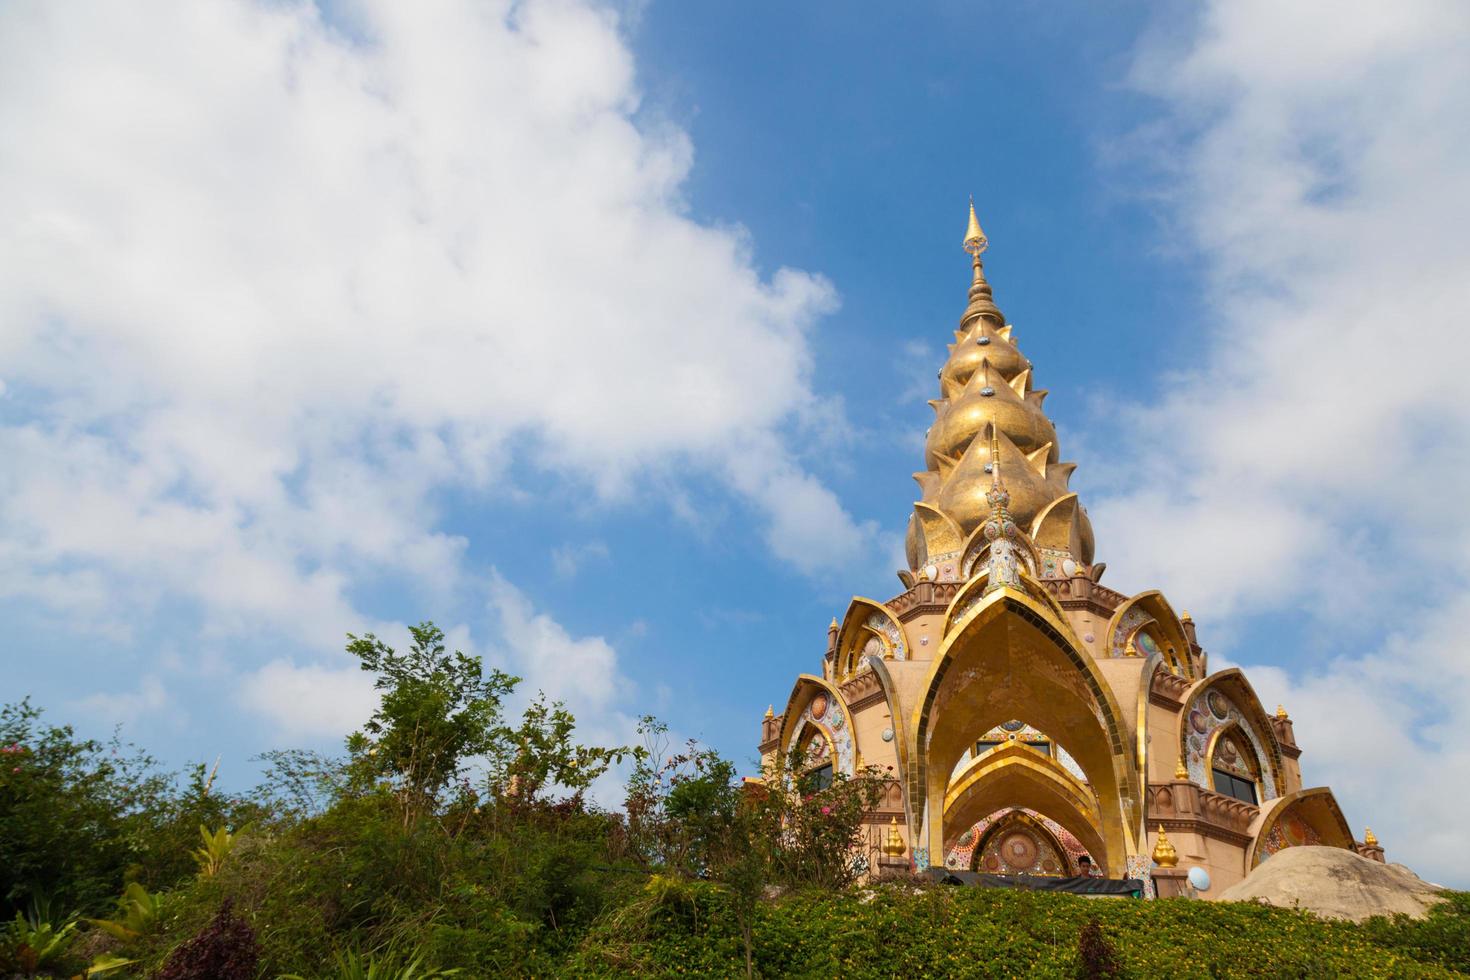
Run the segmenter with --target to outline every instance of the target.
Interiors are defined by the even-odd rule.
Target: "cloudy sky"
[[[826,625],[852,594],[890,596],[937,371],[969,281],[959,241],[970,193],[992,240],[988,272],[1058,422],[1115,589],[1159,588],[1195,616],[1214,665],[1245,664],[1268,707],[1282,701],[1296,720],[1308,783],[1333,785],[1358,833],[1370,823],[1394,858],[1445,882],[1470,885],[1462,809],[1470,803],[1470,412],[1470,112],[1470,7],[1458,2],[1208,2],[1192,6],[939,2],[912,7],[821,2],[678,3],[151,0],[126,5],[19,0],[0,9],[0,696],[33,698],[89,735],[122,730],[176,766],[224,754],[226,778],[248,786],[262,748],[335,745],[368,711],[367,681],[342,651],[344,635],[433,618],[456,642],[569,702],[593,739],[622,740],[645,711],[749,761],[761,712],[821,661]]]

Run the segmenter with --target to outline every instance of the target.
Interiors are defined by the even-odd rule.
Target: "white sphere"
[[[1208,891],[1211,885],[1211,878],[1207,871],[1201,867],[1195,866],[1188,870],[1188,879],[1191,885],[1197,890],[1201,892]]]

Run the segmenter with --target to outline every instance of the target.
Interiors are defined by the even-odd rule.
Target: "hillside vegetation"
[[[83,740],[24,701],[0,709],[0,977],[158,977],[167,980],[597,976],[1470,976],[1470,903],[1458,893],[1423,921],[1375,919],[1360,925],[1322,922],[1296,911],[1181,901],[1158,902],[990,892],[907,882],[863,889],[850,849],[886,775],[872,770],[827,786],[781,776],[782,792],[746,793],[731,762],[696,744],[671,748],[661,725],[645,718],[640,746],[581,746],[570,713],[538,696],[510,718],[504,708],[518,681],[444,646],[442,633],[427,623],[413,629],[413,647],[399,653],[369,634],[347,645],[378,685],[379,709],[335,757],[288,749],[265,755],[261,785],[246,794],[224,793],[203,765],[179,778],[125,743]],[[590,803],[586,791],[620,762],[630,774],[619,813]]]

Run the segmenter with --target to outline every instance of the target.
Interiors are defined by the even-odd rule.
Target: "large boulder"
[[[1384,865],[1342,848],[1318,846],[1296,846],[1279,851],[1252,871],[1246,878],[1216,896],[1223,901],[1259,901],[1275,906],[1301,908],[1321,916],[1359,921],[1375,916],[1402,913],[1421,919],[1432,905],[1442,900],[1439,887],[1425,882],[1402,865]]]

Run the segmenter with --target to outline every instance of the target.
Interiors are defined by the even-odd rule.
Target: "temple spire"
[[[994,303],[992,291],[984,275],[981,254],[988,248],[988,240],[981,227],[971,198],[969,207],[968,224],[962,248],[972,256],[973,277],[969,292],[970,303],[962,320],[962,325],[976,315],[983,315],[993,320],[997,328],[1004,323],[1004,317]]]

